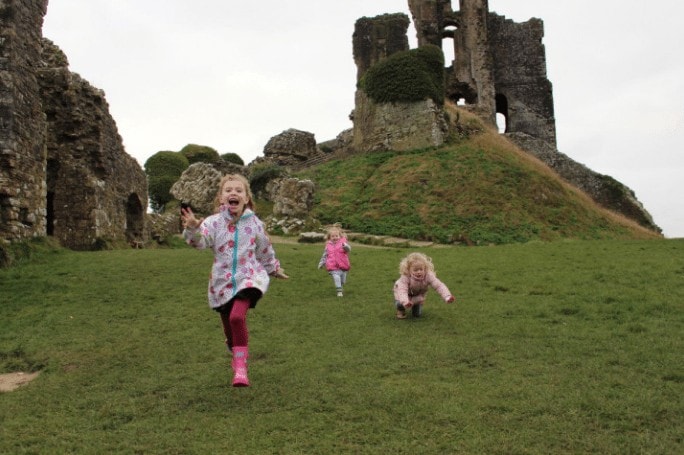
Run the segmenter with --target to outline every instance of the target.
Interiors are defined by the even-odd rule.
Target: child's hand
[[[273,273],[273,276],[276,278],[283,279],[287,279],[290,277],[284,273],[283,269],[279,268]]]
[[[192,209],[188,208],[181,208],[181,217],[182,223],[184,228],[193,229],[197,228],[200,224],[202,220],[198,220],[195,216]]]
[[[412,307],[413,305],[414,304],[410,301],[407,302],[402,304],[404,307],[404,308],[408,309]]]
[[[455,298],[454,296],[450,296],[446,301],[447,304],[450,304],[455,302]]]

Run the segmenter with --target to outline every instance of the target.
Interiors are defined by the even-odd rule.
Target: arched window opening
[[[505,133],[506,131],[506,117],[502,114],[497,112],[496,117],[496,121],[499,134],[500,133]]]
[[[54,192],[48,190],[47,195],[46,218],[46,234],[49,236],[54,236],[54,224],[55,220],[54,201]]]
[[[504,133],[508,132],[509,118],[509,112],[508,101],[505,95],[501,94],[497,94],[495,98],[496,106],[496,121],[499,133]]]
[[[126,212],[126,237],[129,242],[134,243],[143,240],[144,216],[142,205],[139,197],[135,194],[130,194],[125,204]]]
[[[59,216],[63,219],[65,214],[56,212],[55,205],[56,188],[58,179],[60,172],[60,165],[58,160],[54,159],[47,159],[46,180],[47,191],[46,210],[46,234],[49,236],[55,236],[55,225],[57,222],[57,217]]]
[[[445,66],[450,67],[454,65],[455,57],[455,43],[454,36],[456,32],[456,27],[453,26],[449,26],[444,29],[442,36],[442,49],[444,56]]]

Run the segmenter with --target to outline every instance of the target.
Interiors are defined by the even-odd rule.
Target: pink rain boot
[[[234,377],[232,385],[234,387],[246,387],[250,386],[247,374],[247,368],[248,348],[245,346],[235,346],[233,349],[233,357],[231,365],[234,371]]]

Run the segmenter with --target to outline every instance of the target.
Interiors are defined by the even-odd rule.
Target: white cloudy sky
[[[169,0],[50,0],[42,32],[69,56],[70,69],[104,90],[127,151],[142,164],[159,150],[178,150],[188,143],[208,145],[223,153],[236,152],[247,162],[263,154],[263,146],[273,136],[291,127],[314,133],[318,142],[334,138],[339,132],[352,126],[347,116],[353,108],[356,70],[352,55],[352,35],[357,18],[395,12],[409,13],[407,0],[299,0],[295,1]],[[562,1],[536,0],[489,0],[490,10],[521,23],[534,16],[544,20],[548,77],[553,85],[559,151],[596,171],[611,176],[630,187],[668,237],[684,237],[684,64],[684,27],[679,23],[684,15],[684,3],[679,0],[584,0]],[[409,29],[409,42],[415,47],[415,31]]]

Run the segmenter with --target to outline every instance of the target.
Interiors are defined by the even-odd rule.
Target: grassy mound
[[[340,222],[347,229],[370,234],[399,236],[410,239],[435,241],[440,243],[501,244],[537,240],[654,238],[658,235],[598,206],[583,193],[563,181],[545,165],[517,148],[504,138],[462,113],[458,113],[463,119],[451,144],[442,147],[408,152],[384,152],[347,157],[343,160],[331,161],[299,173],[298,177],[312,179],[316,184],[316,198],[313,215],[324,223]]]

